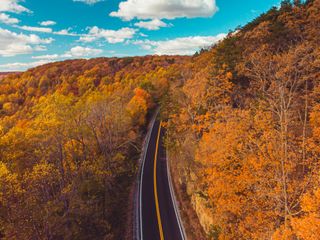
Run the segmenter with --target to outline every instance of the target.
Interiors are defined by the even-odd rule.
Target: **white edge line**
[[[151,135],[155,122],[157,116],[159,112],[159,108],[155,113],[151,122],[151,126],[149,127],[147,136],[145,144],[143,156],[142,160],[142,164],[140,177],[139,186],[139,216],[140,234],[140,238],[139,236],[136,238],[143,240],[143,235],[142,216],[142,192],[143,178],[144,168],[146,157],[147,150],[149,145]]]
[[[185,229],[182,222],[180,213],[179,209],[177,205],[177,202],[174,190],[173,188],[171,175],[168,151],[166,149],[167,165],[167,172],[169,184],[169,186],[171,197],[173,204],[175,213],[179,227],[180,233],[183,240],[185,240],[187,239],[185,231]]]

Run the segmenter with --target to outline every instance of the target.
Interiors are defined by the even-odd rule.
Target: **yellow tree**
[[[128,104],[127,109],[132,119],[134,124],[141,125],[145,124],[145,120],[147,112],[147,110],[151,108],[153,105],[152,99],[149,93],[144,90],[140,88],[136,88],[134,91],[135,94]]]
[[[292,219],[292,223],[293,233],[299,238],[305,240],[315,240],[319,238],[320,230],[320,174],[319,176],[320,164],[319,160],[320,152],[320,105],[316,104],[313,108],[310,117],[310,121],[312,129],[312,136],[308,140],[308,144],[307,149],[312,153],[308,155],[308,164],[309,166],[308,171],[311,171],[311,175],[309,180],[312,184],[306,189],[306,193],[303,195],[301,203],[301,210],[300,214],[296,216]]]
[[[273,121],[269,113],[263,112],[253,112],[241,110],[222,109],[224,110],[217,113],[215,123],[208,133],[204,133],[203,137],[199,145],[196,156],[196,160],[204,166],[198,170],[205,173],[202,179],[203,189],[209,200],[215,225],[212,234],[219,236],[219,239],[267,239],[271,237],[277,223],[275,220],[278,216],[277,207],[277,196],[279,189],[276,179],[273,178],[279,165],[275,160],[274,150],[276,145],[275,132],[272,126]]]
[[[288,239],[291,231],[290,218],[299,213],[299,207],[301,196],[309,183],[309,174],[312,170],[308,169],[306,144],[308,125],[308,114],[310,110],[310,102],[309,98],[311,86],[314,85],[312,75],[316,69],[315,64],[316,54],[311,46],[307,44],[302,44],[290,48],[287,52],[283,52],[279,51],[275,53],[267,45],[263,45],[260,50],[252,52],[245,58],[247,59],[239,69],[241,73],[252,79],[251,83],[254,94],[257,107],[271,113],[275,121],[273,126],[276,131],[275,135],[278,139],[278,149],[275,149],[275,154],[280,165],[276,177],[281,185],[281,192],[279,192],[279,205],[282,212],[280,219],[279,230],[276,234],[278,238]]]
[[[18,239],[30,238],[30,236],[26,235],[24,230],[27,226],[28,222],[27,215],[22,211],[24,206],[22,197],[25,192],[21,185],[21,183],[18,178],[18,175],[11,172],[4,163],[0,162],[0,234],[4,235],[4,239],[8,239],[8,240],[13,238]],[[21,231],[18,230],[21,229]]]

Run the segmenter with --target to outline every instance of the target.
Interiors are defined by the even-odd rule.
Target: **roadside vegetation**
[[[153,108],[168,86],[165,69],[170,68],[175,62],[184,61],[184,58],[166,57],[142,57],[140,58],[78,60],[48,64],[22,73],[9,75],[0,82],[0,238],[9,239],[123,239],[130,226],[126,226],[131,201],[129,194],[135,177],[147,113]]]
[[[240,27],[219,44],[201,52],[192,58],[188,65],[180,69],[184,81],[176,81],[177,85],[169,90],[169,99],[163,108],[168,119],[167,126],[167,145],[170,151],[171,161],[176,168],[175,181],[181,199],[187,197],[209,239],[297,239],[314,240],[319,238],[320,230],[320,181],[319,169],[320,89],[320,40],[318,32],[320,24],[320,0],[303,2],[283,1],[279,9],[273,8],[244,27]],[[189,223],[190,234],[194,240],[202,237],[194,235],[195,231]],[[182,208],[186,216],[191,209],[185,204]]]

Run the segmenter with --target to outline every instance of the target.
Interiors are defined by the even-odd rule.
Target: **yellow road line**
[[[159,231],[160,235],[160,239],[163,240],[164,240],[164,236],[163,231],[161,219],[159,205],[157,187],[157,175],[156,171],[158,150],[160,136],[161,126],[162,122],[160,122],[160,126],[159,126],[157,139],[156,146],[155,154],[154,159],[154,192],[155,198],[156,210],[158,222]]]

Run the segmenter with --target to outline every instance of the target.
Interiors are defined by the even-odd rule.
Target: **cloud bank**
[[[208,47],[213,45],[217,43],[226,37],[226,34],[219,34],[215,36],[198,36],[178,38],[173,39],[169,40],[159,41],[152,41],[148,40],[142,41],[134,41],[133,44],[139,45],[144,49],[153,51],[154,54],[161,55],[191,55],[200,49]]]
[[[140,19],[170,19],[186,17],[186,18],[203,17],[209,17],[213,15],[217,10],[215,0],[152,0],[148,1],[144,0],[127,0],[120,3],[118,11],[112,12],[111,11],[110,16],[117,17],[121,18],[122,20],[129,21],[135,18]]]
[[[56,25],[56,22],[54,21],[49,20],[47,21],[40,22],[40,25],[43,26],[51,26]]]
[[[12,24],[16,24],[20,22],[17,18],[12,18],[8,15],[4,13],[0,13],[0,22],[2,22],[2,23],[11,25]]]
[[[97,3],[102,1],[104,0],[72,0],[75,2],[80,2],[90,5],[96,4]]]
[[[23,2],[19,0],[1,0],[0,3],[0,12],[12,12],[16,13],[27,12],[31,12],[30,10],[26,8],[19,4],[19,2]]]
[[[166,23],[158,19],[152,19],[154,20],[146,21],[141,21],[134,24],[136,26],[140,28],[144,28],[150,30],[158,30],[162,27],[166,27],[171,26],[170,24],[166,24]]]
[[[31,53],[34,51],[41,51],[47,49],[43,46],[40,45],[42,44],[50,44],[53,40],[54,39],[50,38],[43,39],[38,36],[34,34],[26,35],[21,33],[19,34],[10,31],[5,29],[0,28],[0,56],[8,57],[9,56],[14,56],[20,54],[26,54]]]
[[[84,42],[92,42],[101,39],[103,39],[109,43],[121,43],[128,39],[132,39],[136,32],[136,30],[132,28],[125,27],[118,30],[111,30],[99,28],[95,26],[91,28],[90,27],[88,34],[84,35],[80,37],[79,41]]]

